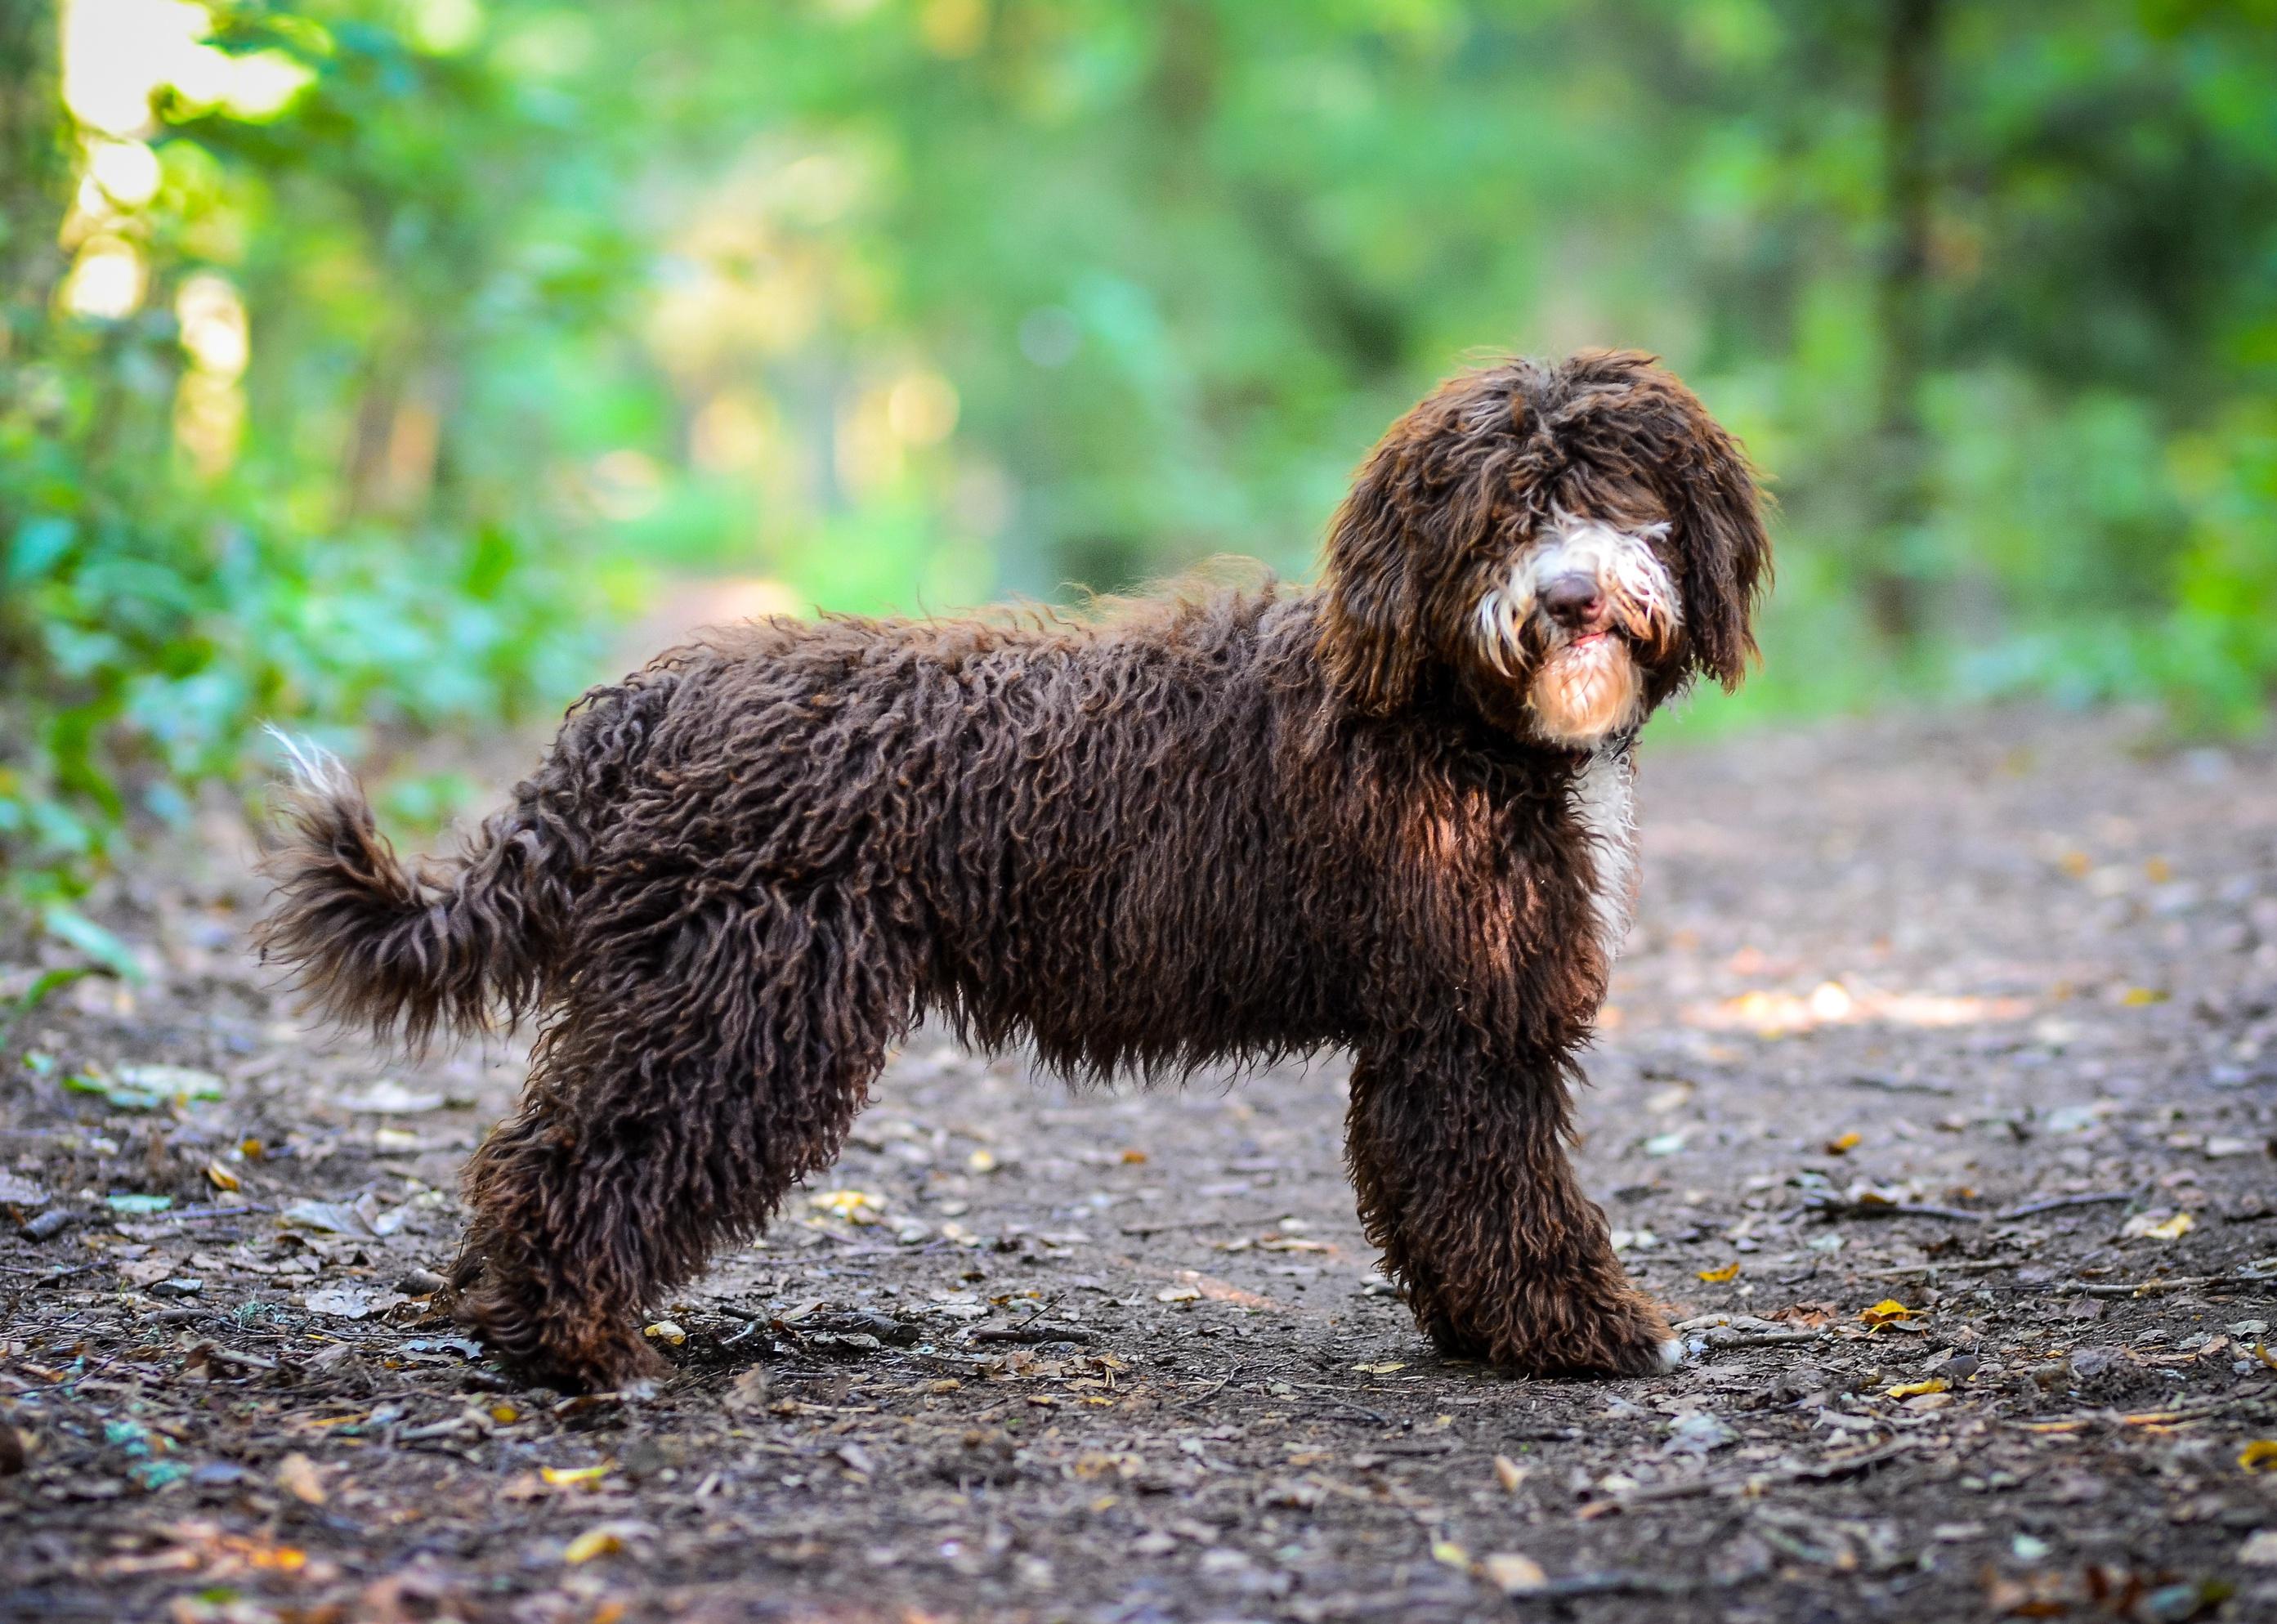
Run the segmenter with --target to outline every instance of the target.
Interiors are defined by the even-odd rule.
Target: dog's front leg
[[[1613,1251],[1603,1211],[1583,1195],[1565,1149],[1570,1106],[1562,1064],[1554,1055],[1500,1062],[1481,1054],[1403,1053],[1387,1047],[1360,1056],[1352,1073],[1347,1153],[1367,1235],[1383,1251],[1385,1270],[1404,1286],[1419,1325],[1443,1352],[1530,1375],[1646,1374],[1671,1368],[1674,1344],[1664,1313],[1632,1285]]]

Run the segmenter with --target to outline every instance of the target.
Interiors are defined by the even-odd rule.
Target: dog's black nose
[[[1543,609],[1557,623],[1573,628],[1588,627],[1597,621],[1603,614],[1605,602],[1597,580],[1591,574],[1570,573],[1555,577],[1544,585],[1539,597]]]

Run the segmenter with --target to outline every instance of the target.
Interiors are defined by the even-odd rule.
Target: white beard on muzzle
[[[1600,635],[1553,646],[1539,662],[1527,692],[1527,706],[1543,739],[1551,743],[1576,747],[1591,745],[1611,734],[1627,730],[1641,722],[1644,694],[1642,674],[1626,644],[1616,636]]]

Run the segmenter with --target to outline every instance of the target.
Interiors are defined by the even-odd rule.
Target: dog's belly
[[[1047,1063],[1071,1074],[1178,1074],[1207,1062],[1309,1049],[1340,1036],[1333,1011],[1352,1007],[1352,988],[1337,998],[1333,964],[1272,902],[1282,888],[1213,876],[1207,863],[1170,859],[1122,874],[1042,869],[1027,875],[1001,912],[955,921],[947,930],[951,951],[938,969],[932,1002],[959,1016],[991,1044],[1027,1038]]]

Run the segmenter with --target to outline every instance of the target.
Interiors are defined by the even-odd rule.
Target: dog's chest
[[[1597,751],[1575,780],[1571,793],[1572,812],[1588,836],[1594,876],[1590,899],[1595,931],[1608,967],[1616,958],[1631,925],[1637,895],[1637,845],[1634,811],[1634,755],[1629,749],[1618,748]]]

